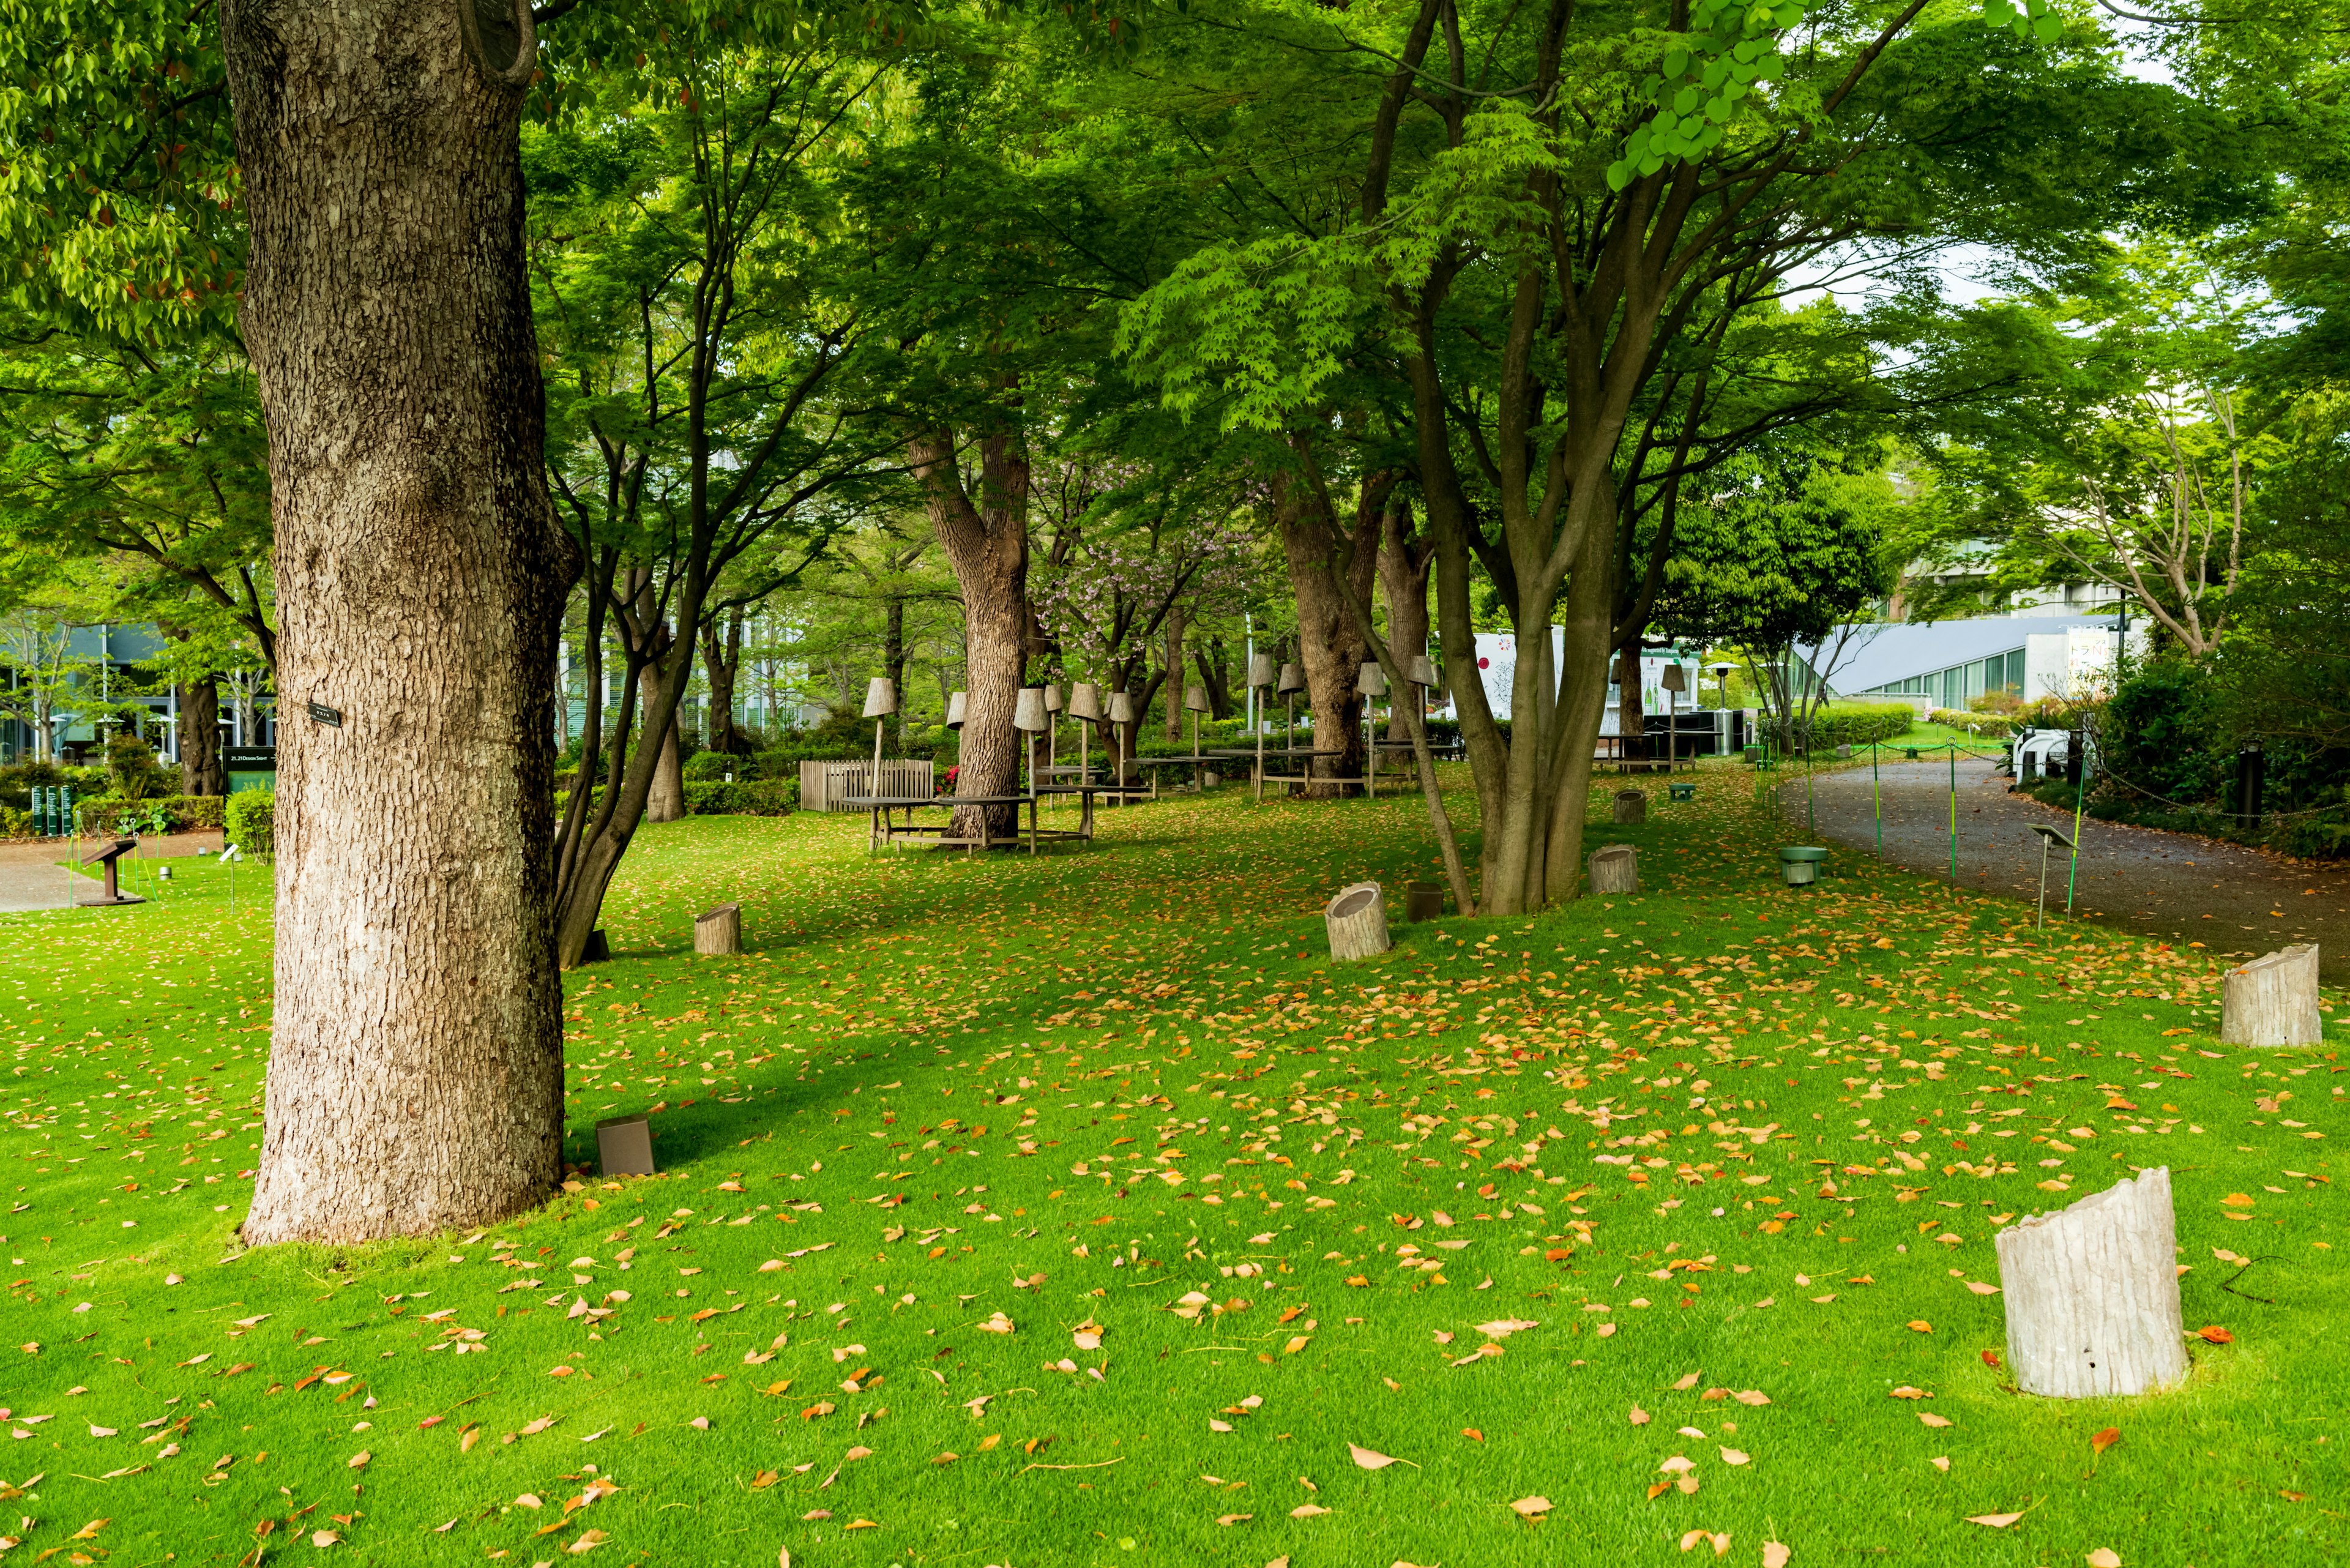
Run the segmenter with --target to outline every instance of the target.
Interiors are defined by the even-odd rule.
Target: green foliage
[[[700,815],[787,815],[796,808],[799,784],[795,777],[783,780],[690,781],[684,788],[689,813]]]
[[[1813,755],[1846,744],[1857,746],[1893,741],[1911,728],[1915,719],[1915,710],[1908,703],[1854,703],[1832,704],[1814,711],[1792,744],[1803,746],[1806,734]],[[1784,740],[1785,725],[1777,725],[1776,730]]]
[[[2007,738],[2016,733],[2021,723],[2016,715],[1980,711],[1936,709],[1929,714],[1929,721],[1953,730],[1982,737]]]
[[[107,742],[105,768],[111,794],[127,802],[137,802],[169,792],[176,782],[176,771],[158,762],[152,747],[144,740],[133,735],[117,734]]]
[[[76,803],[78,817],[85,832],[182,833],[224,829],[228,802],[244,796],[194,796],[170,794],[143,798],[104,796]]]
[[[242,791],[225,797],[224,822],[227,842],[242,847],[246,855],[265,858],[274,855],[275,790]]]

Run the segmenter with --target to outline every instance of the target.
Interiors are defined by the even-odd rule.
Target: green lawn
[[[1496,1564],[1711,1562],[1717,1532],[1731,1562],[1990,1564],[2317,1564],[2345,1550],[2345,1284],[2330,1151],[2344,1127],[2333,1050],[2220,1050],[2216,962],[2089,927],[2032,935],[2029,909],[1856,861],[1810,892],[1777,886],[1774,828],[1734,765],[1632,830],[1652,892],[1526,918],[1402,927],[1388,958],[1336,971],[1324,961],[1318,907],[1344,881],[1434,875],[1419,801],[1252,804],[1240,790],[1110,814],[1097,854],[868,859],[859,818],[696,818],[641,834],[608,912],[617,957],[568,986],[573,1158],[587,1160],[596,1118],[650,1107],[662,1176],[608,1183],[585,1172],[540,1211],[479,1233],[342,1251],[236,1248],[258,1133],[269,1005],[268,919],[245,872],[232,922],[219,867],[184,867],[157,904],[5,918],[9,1295],[0,1449],[2,1562],[484,1563],[842,1564]],[[2139,1400],[2053,1404],[2005,1388],[1993,1230],[2156,1163],[2175,1173],[2188,1327],[2225,1326],[2181,1389]],[[691,913],[726,897],[743,901],[748,956],[695,960]]]

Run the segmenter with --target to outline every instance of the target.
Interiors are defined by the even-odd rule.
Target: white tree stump
[[[2324,1038],[2318,995],[2319,947],[2311,942],[2289,947],[2226,971],[2224,984],[2221,1042],[2256,1046],[2276,1046],[2317,1044]]]
[[[700,915],[695,921],[695,950],[698,955],[713,956],[735,955],[742,951],[740,904],[729,902]]]
[[[1326,908],[1326,928],[1334,961],[1351,961],[1384,953],[1391,949],[1381,888],[1376,881],[1351,885],[1339,892]]]
[[[1645,793],[1637,789],[1624,789],[1616,794],[1613,803],[1613,822],[1617,825],[1641,825],[1645,823],[1648,797]]]
[[[2032,1216],[1996,1235],[1996,1246],[2006,1311],[2008,1359],[2019,1386],[2028,1393],[2061,1397],[2133,1396],[2178,1381],[2189,1366],[2183,1345],[2170,1180],[2167,1168],[2157,1168],[2051,1214]]]
[[[1634,894],[1639,891],[1636,847],[1630,845],[1617,844],[1603,846],[1592,854],[1588,861],[1590,889],[1594,894]]]

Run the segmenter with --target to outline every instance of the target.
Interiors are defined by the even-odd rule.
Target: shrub
[[[2151,796],[2187,805],[2217,799],[2232,779],[2232,750],[2221,733],[2220,697],[2208,668],[2172,659],[2144,665],[2129,674],[2106,706],[2099,730],[2099,753],[2106,768]]]
[[[140,801],[171,793],[177,781],[174,771],[159,763],[149,742],[135,735],[117,735],[107,743],[105,769],[109,794],[127,801]]]
[[[2020,727],[2014,714],[1973,710],[1960,711],[1936,709],[1929,713],[1930,722],[1981,737],[2006,738],[2014,735]]]
[[[798,787],[796,779],[785,780],[689,781],[685,787],[686,806],[691,815],[789,815],[797,805]]]
[[[23,839],[36,836],[35,819],[30,812],[0,805],[0,839]]]
[[[141,833],[204,831],[224,828],[227,797],[172,795],[142,800],[127,800],[118,797],[103,797],[78,805],[78,816],[85,830],[102,834],[137,831]]]
[[[1856,746],[1891,741],[1907,732],[1914,722],[1914,710],[1908,703],[1848,703],[1827,706],[1813,712],[1808,728],[1808,743],[1814,752],[1848,744]],[[1768,720],[1765,724],[1784,745],[1787,727],[1782,720]]]
[[[737,758],[720,752],[702,751],[682,763],[681,771],[685,781],[723,781],[729,772],[741,772],[747,759]]]
[[[243,791],[225,798],[224,817],[227,841],[242,847],[245,855],[265,857],[274,855],[275,791]]]

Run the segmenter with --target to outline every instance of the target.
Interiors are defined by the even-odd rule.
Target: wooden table
[[[1220,753],[1204,753],[1200,754],[1171,756],[1139,756],[1129,759],[1130,765],[1144,769],[1155,769],[1167,766],[1189,765],[1194,769],[1194,790],[1203,792],[1204,783],[1201,776],[1206,767],[1227,760],[1227,754]],[[1151,799],[1158,796],[1158,784],[1154,775],[1150,794]]]
[[[1030,794],[982,796],[941,795],[927,797],[891,796],[847,798],[842,804],[869,810],[871,823],[868,854],[898,840],[928,838],[941,846],[983,851],[1001,844],[1024,841],[1033,856],[1041,841],[1090,842],[1094,836],[1096,796],[1129,797],[1145,792],[1111,784],[1045,785]],[[996,806],[1009,805],[1014,807],[1014,829],[1009,837],[998,836],[988,827],[988,813],[980,811],[978,835],[953,835],[951,820],[936,824],[916,823],[913,813],[923,807]],[[1038,809],[1042,801],[1074,795],[1081,799],[1081,819],[1077,828],[1044,828],[1039,822]],[[1018,826],[1018,806],[1027,807],[1028,822],[1024,829]],[[894,815],[900,810],[906,814],[902,822]]]

